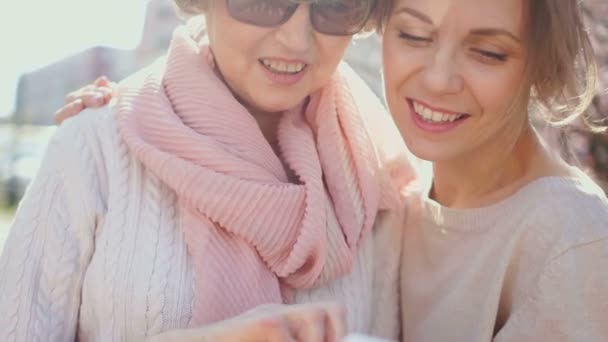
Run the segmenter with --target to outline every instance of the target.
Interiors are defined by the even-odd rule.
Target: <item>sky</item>
[[[142,32],[146,0],[35,0],[31,1],[0,1],[0,117],[11,114],[14,108],[15,92],[18,79],[22,73],[38,69],[66,57],[93,46],[101,45],[123,49],[135,48]]]

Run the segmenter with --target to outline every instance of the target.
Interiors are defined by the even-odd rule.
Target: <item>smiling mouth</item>
[[[430,108],[424,104],[411,99],[409,99],[410,104],[416,114],[424,121],[428,123],[437,124],[447,124],[456,122],[464,119],[470,116],[469,114],[463,113],[445,112]]]
[[[288,75],[295,75],[300,73],[306,69],[308,65],[304,63],[296,62],[287,62],[268,59],[261,59],[259,60],[263,67],[264,67],[271,72],[279,74]]]

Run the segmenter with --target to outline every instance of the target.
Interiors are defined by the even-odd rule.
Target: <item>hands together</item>
[[[234,318],[212,324],[199,328],[169,331],[149,338],[145,342],[167,342],[171,341],[190,342],[231,342],[236,341],[253,342],[341,342],[346,333],[345,315],[341,307],[334,304],[318,303],[316,304],[286,305],[263,305]]]

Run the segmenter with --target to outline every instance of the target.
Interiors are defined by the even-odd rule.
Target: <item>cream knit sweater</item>
[[[118,133],[111,107],[86,111],[63,124],[50,144],[41,168],[20,206],[0,261],[0,341],[135,341],[167,330],[187,327],[191,319],[193,298],[192,267],[179,226],[174,194],[130,154]],[[296,303],[331,300],[339,301],[346,306],[349,331],[377,335],[395,339],[399,333],[398,276],[399,246],[402,223],[399,213],[381,212],[372,236],[363,241],[352,274],[325,287],[296,293]]]
[[[608,201],[602,191],[585,176],[575,177],[548,177],[539,179],[527,185],[511,197],[493,205],[476,209],[454,209],[443,207],[424,194],[410,197],[404,240],[402,263],[402,297],[404,342],[460,341],[465,342],[515,342],[568,341],[593,342],[608,341]]]

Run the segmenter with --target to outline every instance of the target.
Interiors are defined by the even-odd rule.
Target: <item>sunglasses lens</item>
[[[365,25],[370,16],[373,9],[373,1],[369,0],[326,0],[314,4],[314,10],[312,20],[314,27],[320,32],[331,35],[351,35],[360,31]]]
[[[226,3],[229,14],[235,19],[245,23],[258,26],[269,27],[282,24],[293,12],[296,9],[297,5],[285,0],[227,0]]]

